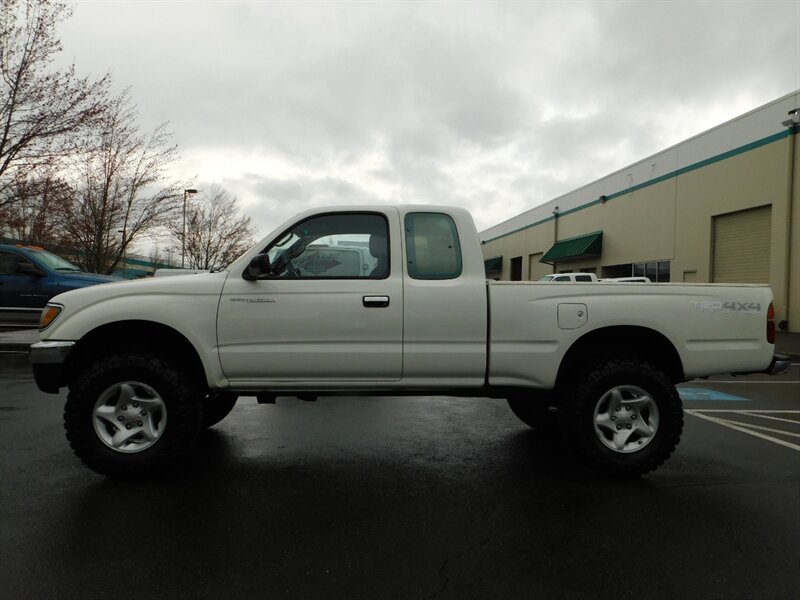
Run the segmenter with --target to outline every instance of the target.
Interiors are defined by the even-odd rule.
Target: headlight
[[[62,312],[63,308],[62,306],[48,303],[43,309],[40,317],[39,326],[40,329],[46,329],[58,316]]]

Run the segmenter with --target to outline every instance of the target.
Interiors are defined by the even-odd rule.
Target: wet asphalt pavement
[[[595,475],[573,460],[562,443],[533,433],[515,419],[503,400],[453,398],[324,398],[313,404],[282,397],[275,406],[261,406],[245,397],[225,421],[203,435],[192,461],[180,473],[147,482],[114,482],[87,470],[71,453],[60,425],[64,398],[38,392],[23,355],[0,354],[0,599],[321,598],[614,598],[800,598],[800,422],[800,383],[747,383],[691,383],[692,389],[716,389],[748,401],[689,400],[685,407],[719,419],[756,422],[755,436],[688,414],[683,439],[672,459],[657,472],[634,482],[611,481]],[[800,381],[798,365],[782,381]],[[783,411],[753,416],[752,409]]]

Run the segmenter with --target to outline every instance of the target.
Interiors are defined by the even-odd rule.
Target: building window
[[[659,261],[651,261],[639,263],[633,263],[631,275],[635,277],[639,277],[643,276],[647,277],[653,282],[670,282],[670,261],[665,260]]]
[[[511,258],[510,265],[511,272],[510,277],[511,281],[522,281],[522,256]]]
[[[658,270],[657,268],[658,276],[658,282],[670,282],[670,261],[658,261]]]

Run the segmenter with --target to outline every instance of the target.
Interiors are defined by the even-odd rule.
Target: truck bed
[[[723,372],[751,371],[768,368],[775,348],[766,342],[766,313],[771,297],[770,287],[761,285],[578,283],[488,282],[489,316],[489,349],[488,383],[497,386],[529,386],[548,389],[554,387],[556,375],[566,352],[575,342],[590,334],[612,336],[629,334],[639,330],[655,331],[674,347],[681,361],[684,377],[688,379]],[[631,311],[631,306],[642,306],[642,311]]]

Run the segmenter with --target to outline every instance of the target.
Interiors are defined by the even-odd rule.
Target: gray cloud
[[[249,172],[240,181],[229,181],[225,182],[228,187],[246,190],[249,196],[257,198],[259,202],[248,205],[245,209],[263,234],[290,218],[294,214],[315,207],[354,204],[382,204],[384,200],[361,188],[345,180],[332,177],[300,177],[288,180],[283,180]]]
[[[81,3],[62,31],[66,57],[85,73],[112,70],[120,86],[131,84],[146,126],[168,120],[187,159],[183,177],[200,170],[203,179],[222,181],[242,201],[263,232],[275,225],[277,216],[314,204],[386,201],[458,203],[473,209],[482,227],[493,224],[800,87],[800,3],[762,2],[388,3],[372,4],[204,3]],[[247,156],[247,167],[235,165]]]

